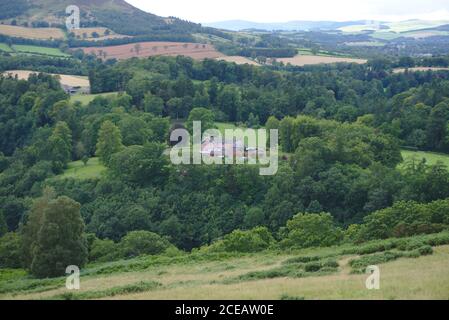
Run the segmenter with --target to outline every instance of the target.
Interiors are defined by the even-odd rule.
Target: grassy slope
[[[449,155],[445,154],[435,153],[432,152],[414,151],[403,150],[402,153],[403,159],[404,157],[404,162],[408,162],[412,160],[419,161],[423,160],[421,159],[426,159],[427,163],[431,165],[435,164],[440,161],[444,164],[449,167]]]
[[[29,53],[34,54],[45,55],[61,57],[70,57],[70,55],[63,52],[60,49],[56,48],[42,47],[38,46],[26,45],[13,45],[13,49],[17,52],[22,53]]]
[[[90,158],[86,166],[80,161],[72,162],[68,164],[68,169],[61,175],[57,177],[63,179],[65,178],[88,179],[101,177],[101,174],[107,169],[102,165],[100,164],[98,158]]]
[[[281,277],[270,279],[232,281],[226,281],[251,272],[267,270],[278,267],[287,259],[301,255],[330,255],[342,247],[332,248],[309,249],[290,254],[269,252],[201,261],[193,259],[171,259],[159,260],[161,264],[150,264],[139,271],[104,273],[100,275],[99,270],[105,267],[124,267],[143,260],[154,261],[152,257],[133,260],[88,266],[84,271],[88,274],[81,277],[81,290],[75,294],[84,297],[95,297],[112,299],[279,299],[284,296],[311,299],[449,299],[449,246],[435,247],[433,255],[413,259],[405,258],[379,265],[381,274],[381,290],[371,291],[365,288],[366,274],[350,274],[349,261],[356,256],[337,256],[340,267],[334,274],[299,278]],[[26,291],[17,292],[13,295],[8,293],[0,294],[0,299],[45,299],[58,297],[62,294],[69,294],[64,286],[64,279],[31,281],[23,273],[18,271],[14,285],[28,284]],[[131,286],[141,287],[142,290],[120,292]],[[154,282],[159,283],[157,287],[147,285]]]
[[[4,43],[0,43],[0,51],[7,52],[13,52],[13,51],[8,45]]]

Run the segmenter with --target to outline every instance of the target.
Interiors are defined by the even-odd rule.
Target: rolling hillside
[[[176,18],[167,18],[161,17],[145,12],[134,7],[123,0],[20,0],[10,3],[4,3],[0,4],[0,20],[7,24],[14,20],[19,26],[26,23],[29,25],[41,25],[46,26],[46,23],[56,25],[63,26],[65,22],[65,8],[70,5],[76,5],[80,8],[81,14],[81,23],[83,27],[95,27],[100,26],[108,28],[119,34],[130,35],[146,35],[156,33],[190,33],[200,28],[197,24],[186,22]]]

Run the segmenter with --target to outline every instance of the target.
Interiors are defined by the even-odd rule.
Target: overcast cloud
[[[140,9],[162,16],[174,16],[196,22],[210,22],[239,19],[260,22],[284,22],[294,20],[332,20],[337,21],[370,19],[392,21],[412,19],[421,19],[438,20],[449,19],[449,0],[306,0],[228,0],[224,1],[210,0],[126,0]]]

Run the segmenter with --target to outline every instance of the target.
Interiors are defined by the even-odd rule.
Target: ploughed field
[[[144,58],[145,57],[164,55],[162,56],[176,56],[181,55],[190,57],[194,59],[201,60],[207,58],[215,59],[224,56],[224,55],[216,50],[214,46],[208,44],[173,42],[141,42],[139,43],[135,43],[123,45],[99,47],[94,47],[80,48],[87,54],[94,54],[99,57],[105,59],[113,58],[121,60],[136,57]]]
[[[291,58],[281,58],[275,59],[279,62],[283,62],[285,64],[289,64],[297,66],[313,65],[318,64],[322,64],[345,63],[352,63],[363,64],[367,63],[367,60],[363,59],[340,57],[323,56],[315,55],[298,55]]]

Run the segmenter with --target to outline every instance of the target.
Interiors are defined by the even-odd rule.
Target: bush
[[[341,230],[335,227],[332,216],[328,213],[322,213],[318,214],[299,214],[297,215],[287,222],[287,238],[282,241],[282,247],[298,247],[302,248],[309,247],[320,247],[331,246],[337,244],[342,240],[343,234]]]
[[[225,236],[222,242],[223,246],[221,247],[227,252],[239,252],[246,253],[257,252],[268,249],[275,241],[272,235],[269,230],[265,227],[258,227],[248,231],[235,230],[230,234]]]
[[[449,235],[448,231],[443,233],[427,236],[425,237],[424,242],[426,244],[432,246],[438,246],[445,245],[449,244]]]
[[[449,199],[444,200],[440,200],[427,204],[423,204],[412,201],[407,202],[403,201],[395,203],[392,207],[377,211],[365,217],[363,224],[358,232],[358,241],[365,241],[395,237],[397,238],[423,234],[430,234],[440,232],[449,227]]]
[[[374,242],[360,246],[354,248],[349,250],[345,250],[344,253],[348,254],[352,254],[365,255],[374,253],[387,251],[393,249],[395,246],[394,242],[390,240],[383,240],[385,241],[380,241]]]
[[[129,233],[124,237],[120,243],[120,250],[123,257],[128,258],[137,257],[141,255],[157,255],[162,253],[172,246],[169,241],[154,233],[146,231],[134,231]]]
[[[353,268],[358,268],[360,269],[365,268],[371,265],[375,265],[395,260],[398,258],[402,256],[402,254],[400,253],[396,253],[388,251],[387,252],[365,256],[357,259],[351,260],[349,264]]]
[[[427,245],[425,246],[423,246],[419,248],[418,247],[418,251],[421,256],[431,255],[433,254],[433,250],[431,246]]]
[[[103,240],[97,239],[93,241],[89,255],[89,261],[95,261],[106,262],[115,260],[121,257],[119,250],[119,246],[111,240],[107,239]]]
[[[321,263],[319,262],[311,262],[304,265],[304,270],[307,272],[315,272],[319,271],[322,267]]]

